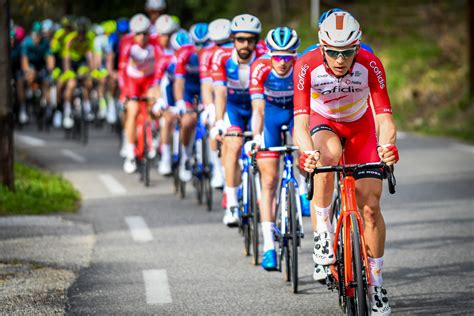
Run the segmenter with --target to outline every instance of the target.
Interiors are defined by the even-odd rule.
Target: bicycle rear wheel
[[[148,187],[150,183],[150,170],[151,160],[147,157],[149,149],[148,146],[148,142],[151,140],[148,140],[147,131],[147,126],[148,125],[144,124],[143,129],[143,139],[144,143],[143,150],[143,158],[142,162],[143,164],[142,169],[143,175],[143,181],[145,186]]]
[[[290,228],[289,231],[291,235],[289,241],[290,242],[291,254],[290,261],[291,259],[291,279],[292,283],[293,293],[298,293],[298,255],[299,233],[296,202],[295,189],[294,185],[291,181],[288,186],[288,192],[287,190],[289,204],[288,205],[289,207],[288,212]]]
[[[259,265],[259,231],[258,227],[259,219],[259,211],[257,201],[257,195],[256,191],[254,174],[250,172],[249,176],[250,180],[250,189],[249,187],[250,195],[249,201],[250,205],[250,210],[249,212],[250,216],[249,221],[250,233],[252,241],[252,247],[253,261],[254,265]]]
[[[351,221],[351,236],[353,260],[352,259],[353,278],[353,282],[356,282],[353,286],[354,290],[353,304],[354,308],[354,313],[357,315],[368,315],[367,306],[368,308],[367,300],[368,296],[367,289],[367,281],[365,272],[364,262],[361,249],[362,246],[360,233],[357,219],[355,215],[351,213],[350,217]]]
[[[206,201],[207,210],[210,211],[212,210],[212,202],[213,202],[211,182],[211,170],[212,170],[209,157],[208,148],[208,139],[204,138],[202,142],[203,174],[203,190]]]

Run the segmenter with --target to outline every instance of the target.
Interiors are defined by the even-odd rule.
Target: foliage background
[[[371,45],[384,64],[387,72],[389,91],[398,125],[403,129],[433,134],[450,135],[474,143],[474,105],[469,96],[468,73],[469,69],[468,50],[468,0],[341,0],[337,1],[321,0],[321,12],[336,6],[345,9],[357,17],[363,28],[363,40]],[[310,23],[310,0],[168,0],[168,13],[178,15],[186,28],[196,21],[210,21],[215,18],[222,17],[230,18],[241,13],[250,13],[259,17],[264,25],[264,34],[271,28],[279,24],[289,25],[297,29],[302,39],[302,49],[317,41],[317,31]],[[58,19],[68,11],[78,15],[86,15],[94,21],[99,21],[110,18],[129,17],[138,12],[142,11],[145,1],[123,0],[110,0],[106,1],[88,0],[77,1],[65,0],[11,0],[12,15],[18,23],[29,26],[35,20],[48,17]]]

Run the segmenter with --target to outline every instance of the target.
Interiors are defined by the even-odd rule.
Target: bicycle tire
[[[175,166],[173,166],[173,176],[174,184],[175,194],[179,194],[180,192],[180,186],[179,171],[179,167],[175,162]]]
[[[352,264],[353,273],[356,284],[354,287],[354,297],[353,301],[354,305],[354,311],[356,315],[368,315],[367,302],[367,287],[366,278],[364,274],[364,269],[361,248],[361,238],[357,219],[354,213],[350,215],[352,228],[351,231],[352,252],[353,257]]]
[[[211,167],[208,154],[208,141],[207,137],[205,137],[202,142],[203,174],[202,173],[203,179],[203,190],[206,200],[206,206],[208,211],[212,211],[212,188],[210,183],[211,179]]]
[[[186,195],[186,182],[179,180],[180,194],[181,199],[185,199]]]
[[[259,265],[259,231],[258,227],[259,219],[259,211],[257,201],[254,174],[250,173],[250,214],[250,224],[249,222],[250,227],[252,243],[252,247],[253,261],[254,265]]]
[[[143,150],[143,181],[146,188],[150,185],[150,162],[151,164],[150,158],[149,160],[147,156],[148,154],[148,145],[147,132],[146,128],[147,129],[146,122],[143,127],[143,139],[144,143]]]
[[[289,213],[290,232],[291,234],[290,238],[291,250],[291,277],[293,293],[298,293],[298,248],[299,240],[298,223],[296,202],[295,189],[294,185],[291,181],[288,186],[288,190],[287,193],[289,197],[289,204],[290,208],[288,213]]]

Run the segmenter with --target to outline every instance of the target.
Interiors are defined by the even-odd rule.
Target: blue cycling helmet
[[[319,19],[318,26],[320,26],[323,21],[331,14],[335,12],[338,12],[345,11],[339,8],[334,8],[327,11],[322,14],[321,15]]]
[[[193,40],[196,44],[201,44],[205,43],[208,39],[209,38],[208,31],[208,23],[204,23],[200,22],[202,23],[197,23],[191,26],[190,30],[189,31]]]
[[[180,30],[176,32],[171,36],[170,42],[173,49],[177,50],[181,47],[185,45],[189,45],[193,44],[193,41],[189,33],[185,30]]]
[[[287,27],[276,27],[278,28],[272,29],[267,33],[266,39],[266,44],[268,48],[271,52],[274,51],[285,51],[287,50],[292,51],[296,51],[300,44],[300,39],[297,33],[294,29]]]
[[[127,19],[125,18],[121,18],[117,20],[117,30],[118,32],[123,34],[124,33],[128,33],[129,31],[129,23]]]

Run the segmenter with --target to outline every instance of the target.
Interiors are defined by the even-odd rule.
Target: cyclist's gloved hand
[[[300,159],[300,169],[305,171],[308,172],[313,172],[317,165],[317,163],[319,159],[320,154],[319,150],[314,150],[310,151],[300,151],[300,156],[299,161]]]
[[[157,114],[162,111],[166,110],[168,107],[168,106],[164,100],[163,98],[159,98],[155,103],[152,108],[152,112],[155,114]]]
[[[261,135],[255,135],[253,140],[249,141],[246,142],[244,146],[244,151],[247,156],[251,157],[252,153],[252,150],[257,150],[260,148],[261,144]]]
[[[225,122],[222,120],[217,120],[213,128],[211,129],[210,134],[211,139],[217,139],[215,138],[219,135],[223,135],[225,128]]]
[[[384,162],[388,165],[392,165],[399,161],[399,154],[396,145],[392,144],[385,144],[377,147],[377,150],[379,155],[383,162]]]
[[[207,105],[203,113],[203,117],[205,122],[206,120],[208,124],[213,125],[215,121],[216,117],[215,105],[212,103]]]
[[[178,115],[182,115],[182,114],[186,113],[186,104],[184,100],[179,100],[175,102],[175,107],[174,105],[173,110],[174,114]]]

